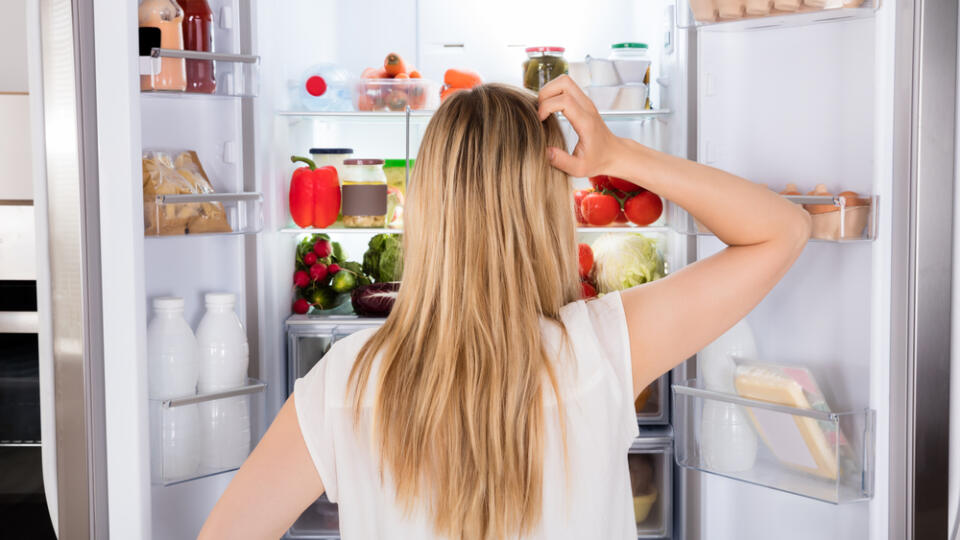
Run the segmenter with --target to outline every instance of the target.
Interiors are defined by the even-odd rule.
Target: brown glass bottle
[[[206,0],[178,0],[184,12],[182,26],[185,51],[213,52],[213,14]],[[216,89],[216,84],[213,60],[194,60],[188,59],[186,62],[187,92],[214,93]]]

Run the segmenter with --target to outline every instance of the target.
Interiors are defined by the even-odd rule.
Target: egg
[[[839,210],[839,207],[831,203],[832,204],[809,204],[803,206],[810,214],[821,214]],[[818,196],[832,196],[824,184],[817,184],[813,190],[807,193],[807,195]]]

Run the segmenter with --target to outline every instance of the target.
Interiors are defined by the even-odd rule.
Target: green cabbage
[[[613,291],[622,290],[665,277],[665,262],[657,247],[657,242],[640,234],[613,234],[607,233],[595,240],[591,246],[594,256],[594,275],[599,293],[607,293]]]
[[[368,245],[368,249],[363,258],[363,271],[377,282],[385,282],[400,281],[402,273],[402,263],[401,236],[397,234],[382,233],[372,237]]]

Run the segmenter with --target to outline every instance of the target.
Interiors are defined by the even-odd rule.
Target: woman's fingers
[[[564,149],[553,147],[548,148],[550,162],[552,166],[572,176],[578,177],[585,176],[585,167],[582,159],[574,155],[569,154]]]
[[[571,97],[586,110],[595,110],[595,107],[590,99],[576,83],[568,75],[563,75],[551,81],[540,90],[538,98],[542,101],[561,94],[567,94]]]

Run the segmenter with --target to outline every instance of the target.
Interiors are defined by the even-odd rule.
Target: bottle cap
[[[178,310],[182,311],[184,307],[184,302],[183,298],[170,296],[168,297],[157,297],[153,299],[153,306],[155,310],[161,310],[168,311]]]
[[[206,293],[204,296],[205,304],[208,306],[214,305],[221,306],[234,306],[236,296],[232,293],[218,292],[220,293]]]

